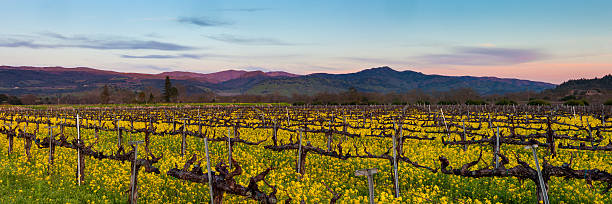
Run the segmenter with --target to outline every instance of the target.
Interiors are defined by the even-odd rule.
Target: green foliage
[[[20,99],[15,96],[11,96],[3,94],[0,94],[0,104],[20,105],[22,105],[22,103]]]
[[[178,95],[178,89],[175,87],[173,87],[171,82],[169,76],[166,76],[164,87],[164,91],[163,94],[165,102],[169,103],[170,101],[171,103],[172,99],[177,97]]]
[[[105,85],[103,88],[102,92],[100,94],[100,102],[103,104],[108,104],[110,101],[110,93],[108,85]]]
[[[514,101],[507,99],[503,99],[501,100],[496,102],[495,105],[517,105],[518,103]]]
[[[529,105],[550,105],[550,102],[540,99],[535,99],[530,101],[526,104]]]
[[[448,100],[450,101],[440,101],[436,104],[441,105],[456,105],[459,103],[456,101],[452,101]]]
[[[154,103],[155,98],[153,94],[151,92],[149,95],[148,103]]]
[[[583,90],[590,90],[594,89],[601,90],[612,90],[612,75],[607,75],[601,78],[588,79],[584,79],[570,80],[561,84],[554,89],[556,91],[567,91],[576,89]]]
[[[560,99],[560,101],[564,101],[575,100],[577,99],[577,97],[573,95],[569,95],[567,96],[566,96]]]
[[[430,105],[430,102],[425,100],[417,100],[415,103],[415,104],[420,105]]]
[[[299,101],[295,102],[291,105],[296,106],[302,106],[306,104],[306,103],[302,101]]]
[[[467,105],[486,105],[487,103],[485,101],[481,100],[470,100],[472,99],[468,100],[464,103]]]
[[[604,105],[608,105],[612,106],[612,99],[608,100],[605,102],[604,101]]]
[[[393,100],[392,105],[406,105],[409,103],[406,102],[398,101],[394,101]]]
[[[565,105],[572,106],[587,106],[589,105],[588,101],[584,100],[585,99],[577,100],[573,99],[575,100],[569,100],[564,103]]]

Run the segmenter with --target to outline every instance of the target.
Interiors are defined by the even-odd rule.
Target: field
[[[376,203],[533,203],[547,199],[552,203],[612,203],[612,123],[610,106],[572,107],[558,106],[314,106],[253,106],[126,107],[95,107],[32,109],[4,107],[0,112],[0,176],[0,203],[126,203],[132,198],[144,203],[210,203],[210,194],[206,145],[208,149],[215,203],[301,203],[367,203],[369,198],[367,177],[355,175],[356,170],[376,168],[378,173],[373,174]],[[537,168],[532,150],[524,147],[537,145]],[[143,141],[137,148],[137,159],[134,159],[134,141]],[[136,185],[131,185],[134,164],[136,168]],[[542,171],[542,182],[537,173],[538,166]],[[79,185],[78,166],[82,170]]]

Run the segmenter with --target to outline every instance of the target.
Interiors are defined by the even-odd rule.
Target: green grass
[[[119,194],[112,192],[107,192],[102,189],[94,191],[86,185],[79,186],[72,182],[68,181],[60,176],[49,176],[38,179],[31,175],[23,175],[15,174],[11,172],[15,165],[0,167],[0,203],[87,203],[105,201],[108,203],[125,203],[126,199],[121,198]],[[20,163],[23,167],[28,166],[28,163]],[[19,163],[21,162],[13,162],[11,164]],[[6,157],[1,159],[7,159]]]

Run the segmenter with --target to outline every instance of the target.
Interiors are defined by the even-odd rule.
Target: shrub
[[[459,103],[455,101],[440,101],[436,104],[441,105],[456,105]]]
[[[564,101],[575,100],[577,99],[576,96],[572,95],[567,95],[569,96],[566,96],[560,99],[560,101]]]
[[[550,105],[550,102],[544,100],[538,99],[534,99],[536,100],[532,100],[527,103],[527,105],[539,105],[537,106],[542,105],[542,106],[545,105]]]
[[[464,103],[467,105],[483,105],[488,104],[485,101],[481,100],[468,100]]]
[[[398,101],[394,101],[393,100],[392,105],[406,105],[409,103],[406,102]]]
[[[605,102],[604,101],[604,105],[608,105],[612,106],[612,99],[608,100]]]
[[[496,102],[495,105],[517,105],[518,103],[514,101],[506,99],[502,99],[502,100]]]
[[[296,101],[298,102],[294,102],[293,105],[294,106],[303,106],[307,103],[300,101]]]
[[[572,100],[569,100],[564,103],[565,105],[572,106],[587,106],[589,105],[588,101],[584,100],[585,99],[579,100],[575,100],[576,99]]]
[[[423,100],[419,100],[415,102],[415,104],[420,105],[430,105],[430,102],[428,101]]]

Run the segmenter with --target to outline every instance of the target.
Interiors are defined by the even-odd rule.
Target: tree
[[[550,102],[549,102],[545,100],[539,99],[535,99],[530,101],[526,104],[529,105],[542,106],[546,105],[550,105]]]
[[[20,99],[18,97],[14,96],[7,95],[3,94],[0,94],[0,104],[4,104],[4,103],[12,105],[22,105],[22,103]]]
[[[444,100],[440,101],[436,104],[441,105],[457,105],[458,103],[457,101],[449,100]]]
[[[153,93],[151,93],[149,94],[149,98],[147,102],[148,103],[154,103],[155,98],[154,97]]]
[[[501,100],[496,102],[495,105],[517,105],[518,103],[512,100],[507,99],[503,99]]]
[[[569,100],[564,103],[564,105],[573,106],[587,106],[589,105],[588,101],[587,101],[583,99],[578,100],[576,99],[571,99],[573,100]]]
[[[178,89],[175,87],[173,87],[171,82],[169,76],[166,76],[163,95],[165,102],[171,102],[172,99],[178,96]]]
[[[40,100],[36,95],[30,94],[28,94],[21,97],[21,99],[22,103],[26,105],[32,105],[36,104],[40,102]]]
[[[146,103],[147,101],[146,94],[142,91],[141,91],[137,93],[137,99],[136,99],[138,103]]]
[[[488,104],[485,101],[481,100],[474,100],[470,99],[466,101],[465,104],[468,105],[483,105]]]
[[[103,88],[103,89],[100,95],[100,102],[103,104],[108,104],[110,100],[110,93],[108,85],[105,85]]]

